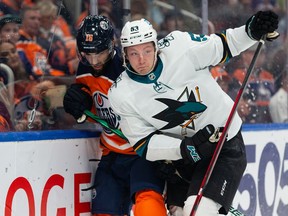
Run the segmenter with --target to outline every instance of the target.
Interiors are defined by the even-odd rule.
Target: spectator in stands
[[[65,72],[65,74],[74,74],[78,64],[78,60],[75,49],[73,56],[68,56],[72,54],[66,46],[65,39],[62,34],[58,34],[59,27],[55,25],[55,21],[60,18],[57,14],[58,9],[56,5],[50,1],[40,1],[36,4],[39,8],[41,16],[40,19],[40,27],[38,36],[38,40],[41,45],[46,49],[49,54],[48,60],[52,67]]]
[[[191,31],[191,27],[190,27],[192,24],[192,28],[195,29],[199,27],[199,21],[195,22],[195,20],[192,21],[192,23],[187,22],[187,20],[181,12],[181,11],[175,9],[169,12],[165,13],[164,20],[161,25],[160,27],[161,31],[159,33],[158,38],[160,39],[164,37],[169,33],[175,30],[184,31]],[[209,33],[213,33],[215,32],[215,28],[213,23],[209,21],[208,22],[208,29]]]
[[[0,39],[0,58],[12,69],[14,76],[14,81],[21,80],[28,80],[31,75],[31,71],[26,71],[23,63],[21,60],[16,48],[16,46],[12,41],[4,39]],[[0,79],[3,78],[4,83],[7,84],[7,77],[3,76],[1,76],[1,72],[0,75]]]
[[[60,14],[62,10],[64,9],[59,7],[61,6],[56,4],[57,1],[51,0],[36,0],[35,2],[38,7],[44,3],[46,9],[51,13],[52,10],[56,11],[52,13],[56,14],[54,16],[54,18],[52,24],[53,24],[53,28],[50,30],[54,32],[55,30],[55,34],[62,38],[65,41],[69,39],[74,38],[71,27],[61,14]],[[41,12],[43,11],[40,7]],[[47,7],[50,6],[50,8]],[[45,12],[48,13],[48,11]]]
[[[229,85],[231,81],[231,77],[230,76],[227,72],[223,67],[223,66],[218,65],[211,68],[210,71],[213,77],[217,82],[224,92],[225,91],[228,95],[229,93]]]
[[[161,30],[158,37],[160,38],[164,37],[169,33],[175,30],[185,31],[184,19],[183,15],[178,11],[174,11],[174,10],[165,15],[164,20],[160,28],[161,28]]]
[[[0,132],[6,132],[14,129],[13,128],[12,120],[11,116],[13,112],[13,105],[12,103],[13,99],[11,95],[12,92],[13,95],[13,91],[11,92],[11,87],[9,87],[9,90],[7,87],[1,79],[0,77]],[[4,65],[2,61],[0,61],[0,72],[5,71],[5,67],[3,67]]]
[[[5,63],[13,72],[12,81],[11,79],[5,70],[0,70],[0,80],[3,85],[1,89],[1,98],[4,99],[3,96],[7,90],[7,96],[10,98],[6,100],[0,100],[1,101],[5,102],[5,105],[10,112],[11,120],[15,125],[15,130],[24,130],[24,121],[28,126],[28,120],[27,116],[30,111],[29,106],[30,105],[28,101],[32,99],[30,92],[33,87],[37,85],[37,82],[29,80],[30,74],[26,72],[22,62],[17,52],[15,44],[9,40],[3,39],[0,42],[0,57]],[[12,126],[8,128],[12,131]],[[12,87],[13,91],[9,91]],[[14,95],[10,95],[11,92]]]
[[[258,112],[256,104],[250,98],[249,93],[246,88],[244,93],[242,97],[238,104],[237,111],[243,123],[248,124],[261,123],[261,119],[260,121],[259,118],[260,117],[256,118],[256,114]]]
[[[281,86],[279,89],[271,98],[269,105],[270,114],[273,122],[276,123],[288,123],[288,71],[286,70],[284,70],[281,74],[280,81],[281,79]]]
[[[58,129],[71,128],[73,118],[64,112],[63,105],[63,98],[66,91],[66,80],[67,79],[63,80],[59,77],[51,77],[41,81],[33,81],[16,83],[15,88],[15,105],[14,112],[15,126],[15,130],[21,131],[26,130],[35,130]],[[29,123],[29,119],[31,115],[31,111],[35,108],[36,116],[35,120],[31,124],[32,128],[28,127]]]
[[[225,91],[231,98],[235,99],[236,95],[239,90],[240,86],[238,80],[236,85],[234,84],[233,86],[233,80],[230,74],[223,68],[224,66],[217,65],[217,66],[212,67],[210,70],[213,77],[217,82],[224,92]],[[248,123],[255,123],[255,119],[253,118],[253,114],[255,111],[253,104],[246,93],[244,92],[243,96],[239,103],[237,111],[243,122]]]
[[[7,14],[15,14],[15,15],[19,14],[19,11],[21,7],[21,2],[23,1],[19,0],[2,0],[0,3],[0,16]]]
[[[84,18],[90,14],[89,8],[90,6],[90,0],[83,0],[82,3],[82,7],[83,9],[79,16],[76,19],[75,24],[74,28],[75,26],[75,29],[78,29],[80,24]]]
[[[113,5],[110,0],[98,0],[98,9],[97,14],[105,16],[110,19],[115,29],[116,26],[114,22],[114,17],[112,17]],[[88,15],[90,15],[90,0],[83,0],[82,3],[82,7],[83,9],[79,16],[77,17],[74,28],[77,30],[80,24],[84,18]],[[132,2],[131,5],[133,5]]]
[[[233,80],[230,74],[225,70],[223,65],[218,65],[211,68],[210,71],[213,77],[224,91],[232,98],[235,99],[240,87],[238,81],[235,82],[237,83],[233,83]],[[248,123],[256,123],[254,117],[253,119],[253,114],[255,111],[255,106],[252,105],[254,104],[249,98],[247,92],[244,92],[242,98],[239,102],[239,103],[237,111],[243,122]]]
[[[19,38],[19,34],[18,32],[21,21],[18,16],[10,15],[5,15],[0,18],[0,53],[1,59],[15,72],[15,80],[18,80],[13,85],[14,94],[11,105],[11,101],[7,99],[7,87],[2,81],[0,88],[0,131],[10,131],[14,130],[18,131],[31,130],[29,129],[36,130],[51,128],[55,129],[60,127],[66,126],[68,115],[59,113],[54,106],[59,105],[51,100],[61,97],[61,91],[63,85],[55,85],[58,83],[52,82],[42,81],[40,82],[28,80],[23,73],[23,68],[21,68],[22,62],[20,62],[15,52],[15,42],[17,42]],[[36,117],[30,126],[34,128],[28,128],[29,122],[28,120],[31,114],[31,110],[34,108],[35,98],[37,103],[36,113]],[[58,121],[54,119],[59,117],[63,120],[63,124],[58,124]],[[52,95],[49,92],[55,89],[56,94]],[[19,48],[18,50],[18,54],[24,54]],[[30,73],[33,67],[30,64]],[[52,118],[54,122],[50,122]]]
[[[247,101],[249,101],[248,106],[251,107],[255,123],[268,123],[272,121],[270,116],[268,107],[271,96],[275,93],[274,81],[274,77],[272,73],[264,68],[264,64],[266,59],[266,50],[264,46],[259,54],[252,73],[248,82],[246,96]],[[240,54],[241,56],[242,68],[238,68],[233,72],[234,82],[234,88],[239,89],[243,81],[245,76],[254,54],[257,46],[257,44]]]
[[[0,16],[7,14],[19,15],[20,10],[22,5],[25,4],[31,4],[32,2],[32,0],[1,0],[0,5]]]
[[[13,72],[12,81],[11,78],[11,74],[10,77],[4,69],[0,70],[1,90],[1,101],[9,111],[9,130],[18,129],[13,127],[15,122],[15,116],[14,107],[18,106],[23,97],[28,97],[30,88],[34,85],[33,79],[32,72],[32,67],[26,57],[25,53],[21,50],[16,49],[16,43],[19,38],[19,25],[21,21],[18,16],[12,15],[5,15],[0,18],[0,57],[3,63],[9,67]],[[7,113],[1,116],[8,121]],[[18,111],[25,112],[21,107],[21,109],[17,108]],[[27,101],[23,103],[26,107],[28,105]],[[2,127],[4,124],[2,120]],[[11,92],[14,95],[10,95]],[[12,89],[14,91],[9,91]],[[7,83],[12,82],[14,83]]]
[[[135,15],[136,14],[142,14],[144,15],[142,16],[147,18],[148,14],[148,2],[145,0],[131,0],[131,16]]]
[[[255,11],[260,10],[270,10],[277,11],[277,13],[279,8],[278,5],[277,0],[252,0],[252,7]]]
[[[22,20],[22,25],[19,31],[20,35],[20,38],[16,45],[18,49],[23,49],[29,61],[32,65],[33,69],[33,74],[38,77],[40,77],[45,74],[45,75],[60,76],[64,76],[66,72],[52,68],[50,64],[47,61],[47,52],[37,41],[37,34],[39,33],[40,23],[40,18],[41,16],[39,8],[36,6],[26,6],[22,8],[20,16]]]
[[[253,11],[251,5],[251,0],[210,0],[209,3],[209,19],[214,21],[212,22],[215,26],[216,31],[223,29],[229,28],[236,25],[236,26],[240,23],[245,23],[245,22],[253,13]]]
[[[13,83],[13,75],[11,80],[11,74],[9,78],[9,83],[6,84],[7,77],[6,76],[10,73],[7,74],[9,67],[3,67],[8,62],[10,62],[10,58],[14,57],[10,54],[7,56],[5,56],[7,62],[0,64],[0,72],[1,70],[0,79],[0,117],[1,127],[0,131],[16,130],[20,129],[17,126],[19,121],[22,121],[24,115],[27,110],[29,110],[29,96],[29,92],[35,81],[19,80]],[[27,116],[24,120],[28,122]],[[4,76],[4,82],[1,80]],[[9,127],[7,127],[7,122]],[[2,51],[2,46],[1,49]]]
[[[148,17],[150,17],[154,22],[157,26],[161,26],[162,22],[163,23],[165,15],[168,11],[167,8],[162,7],[156,4],[154,0],[147,0],[148,6]],[[159,3],[167,3],[167,0],[163,0]]]
[[[2,93],[2,88],[0,88],[1,95],[0,98],[0,132],[6,132],[11,131],[13,130],[13,126],[11,121],[9,112],[8,112],[7,108],[3,102],[1,101],[2,95],[3,91]]]
[[[5,15],[1,17],[0,18],[0,39],[3,40],[9,40],[9,42],[14,44],[16,46],[17,41],[18,41],[20,36],[19,33],[19,25],[21,24],[21,20],[18,16],[12,15]],[[26,74],[30,74],[29,79],[33,80],[34,79],[32,71],[32,66],[28,60],[25,53],[22,49],[17,49],[18,54],[23,64],[19,63],[19,65],[23,65],[26,72]],[[12,68],[13,70],[13,65]]]
[[[56,19],[50,19],[52,23],[47,22],[48,25],[46,27],[47,30],[50,29],[50,32],[53,32],[63,40],[67,49],[68,49],[68,53],[69,59],[77,59],[76,46],[76,42],[75,38],[73,34],[74,29],[72,25],[69,25],[65,18],[63,17],[62,12],[65,12],[65,6],[64,8],[61,6],[57,5],[55,0],[36,0],[37,4],[40,8],[41,14],[42,16],[49,13],[54,10],[53,15]],[[41,17],[41,26],[43,21]],[[41,13],[44,12],[45,10],[45,13]]]
[[[18,41],[20,36],[19,33],[19,28],[21,23],[21,19],[18,16],[9,14],[0,17],[0,34],[1,38],[5,38],[10,40],[14,43],[18,43],[16,42]]]
[[[50,118],[49,115],[54,113],[53,109],[53,113],[49,112],[44,113],[45,109],[51,109],[46,107],[43,108],[43,103],[45,106],[45,98],[46,94],[42,93],[49,89],[57,89],[60,85],[49,85],[52,83],[41,80],[41,82],[36,81],[33,75],[32,71],[32,67],[27,58],[25,58],[25,54],[22,49],[18,49],[18,56],[16,51],[15,42],[17,42],[19,38],[19,25],[21,21],[18,16],[12,15],[5,15],[0,18],[0,56],[3,61],[13,70],[14,74],[14,78],[16,82],[13,83],[14,89],[14,102],[13,107],[14,111],[13,116],[13,121],[15,124],[15,130],[28,130],[28,118],[26,117],[31,114],[27,114],[33,109],[34,101],[34,96],[37,101],[37,112],[41,113],[40,117],[46,119]],[[0,76],[3,81],[7,84],[7,77],[6,73],[0,72]],[[40,122],[35,120],[36,125],[35,125],[34,129],[40,129]],[[38,95],[36,89],[41,89],[41,95]],[[56,98],[61,95],[58,90],[58,93],[52,98]],[[24,63],[30,67],[24,69],[23,66]],[[6,103],[7,107],[12,105],[8,103]],[[26,59],[24,62],[23,58]],[[20,60],[21,57],[22,63]],[[42,125],[46,126],[47,124]]]
[[[153,24],[154,28],[158,31],[160,31],[160,26],[158,26],[150,16],[149,11],[149,5],[147,1],[145,0],[132,0],[131,3],[131,19],[132,21],[137,20],[143,18],[147,19],[147,20]],[[120,39],[120,34],[119,37]]]
[[[276,48],[276,50],[274,47],[274,52],[271,52],[270,56],[268,57],[266,61],[270,71],[274,73],[273,74],[275,78],[275,89],[278,90],[281,86],[281,79],[278,78],[279,74],[282,74],[283,71],[287,69],[286,68],[288,64],[287,52],[288,50],[288,39],[286,31],[288,31],[286,29],[283,31],[280,30],[280,38],[279,38],[281,42],[279,44]],[[285,24],[286,26],[286,21]]]

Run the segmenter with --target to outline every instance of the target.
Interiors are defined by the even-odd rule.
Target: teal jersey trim
[[[190,35],[191,40],[195,41],[200,42],[206,41],[207,39],[206,35],[202,34],[194,34],[190,32],[187,33]]]
[[[136,152],[139,156],[146,158],[147,148],[149,140],[148,142],[144,142],[146,143],[144,144],[137,149]]]
[[[149,74],[145,75],[140,75],[132,72],[130,71],[134,71],[133,70],[130,65],[130,63],[128,66],[129,70],[126,69],[126,72],[131,79],[137,82],[145,84],[149,84],[154,83],[157,81],[161,74],[163,69],[163,63],[159,56],[157,56],[157,63],[155,67]]]

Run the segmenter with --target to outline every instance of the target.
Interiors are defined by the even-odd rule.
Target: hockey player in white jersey
[[[184,205],[184,215],[189,216],[218,140],[212,140],[219,128],[223,128],[233,105],[233,101],[218,85],[209,72],[208,67],[228,60],[255,44],[265,35],[275,31],[278,27],[278,16],[272,11],[259,11],[247,21],[245,25],[232,29],[228,29],[220,34],[200,35],[186,32],[174,31],[161,40],[157,42],[157,34],[150,23],[144,19],[128,22],[123,27],[121,35],[121,42],[123,54],[126,60],[125,65],[126,70],[118,78],[109,91],[109,100],[114,110],[119,115],[121,128],[136,152],[141,156],[151,161],[171,161],[182,181],[173,179],[171,191],[176,190],[185,197],[180,203],[176,199],[169,200],[169,186],[168,190],[168,204]],[[209,181],[203,192],[203,196],[196,213],[197,216],[214,216],[220,214],[227,214],[236,192],[247,163],[244,143],[241,134],[241,118],[236,114],[229,129],[227,138],[223,146]],[[276,38],[271,37],[266,40],[272,40]]]

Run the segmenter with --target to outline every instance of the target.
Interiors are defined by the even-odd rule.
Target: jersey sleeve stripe
[[[227,43],[227,39],[225,33],[220,33],[222,34],[216,33],[216,35],[220,37],[223,45],[223,56],[220,62],[221,63],[223,63],[229,61],[229,60],[232,56],[232,55],[229,48]]]
[[[156,134],[160,134],[162,132],[158,131],[155,131],[139,141],[133,146],[134,150],[136,151],[139,156],[146,158],[147,150],[149,142],[152,136]]]

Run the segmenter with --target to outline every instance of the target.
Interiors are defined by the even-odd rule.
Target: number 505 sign
[[[288,129],[285,130],[245,131],[244,130],[243,135],[246,147],[247,159],[248,164],[237,193],[234,200],[233,206],[240,210],[243,213],[248,216],[288,216]]]

